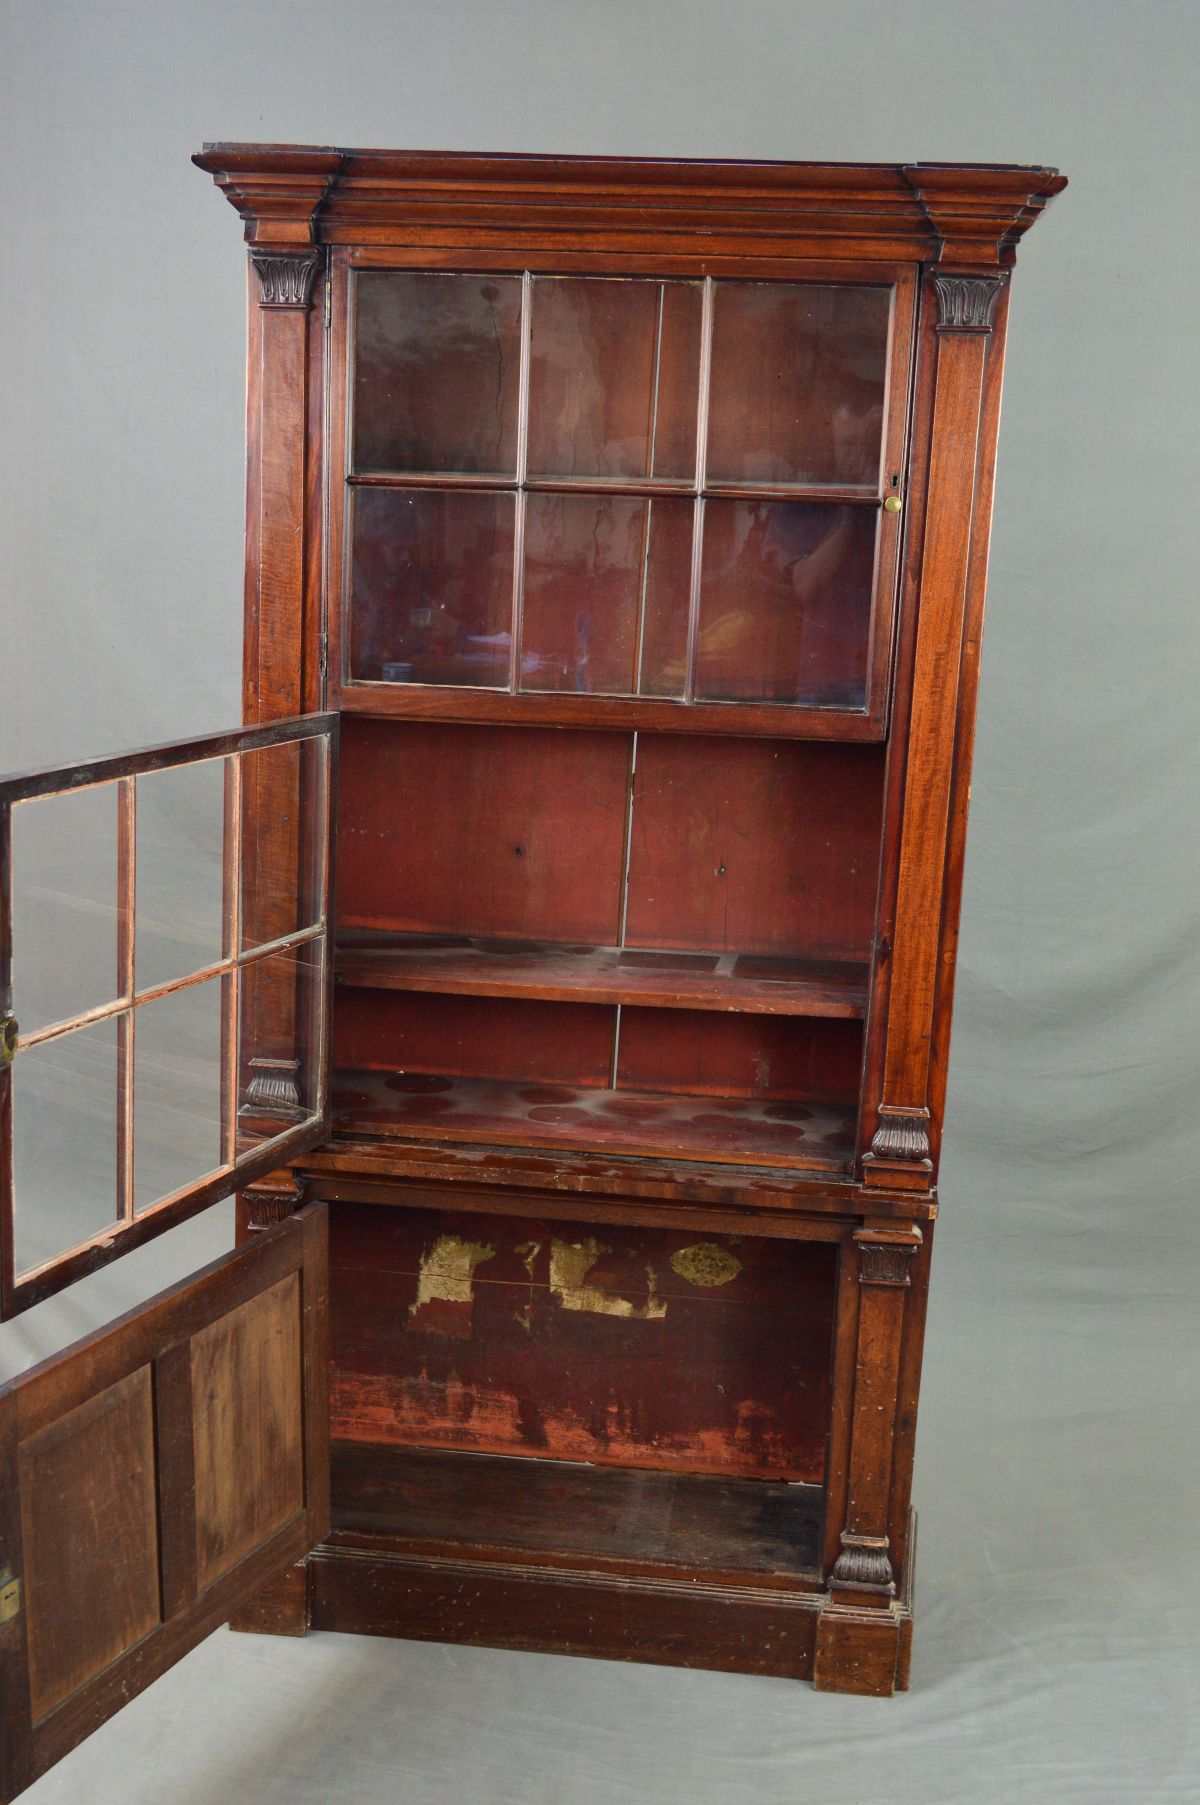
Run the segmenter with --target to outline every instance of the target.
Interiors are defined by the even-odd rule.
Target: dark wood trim
[[[0,804],[63,793],[127,777],[151,773],[286,742],[327,736],[337,729],[337,713],[325,712],[307,715],[297,714],[288,718],[141,748],[79,763],[0,777]]]
[[[18,1460],[19,1431],[16,1401],[11,1391],[0,1393],[0,1594],[15,1583],[21,1588],[14,1599],[18,1608],[10,1615],[11,1604],[0,1617],[0,1777],[0,1799],[10,1801],[30,1785],[36,1776],[31,1720],[32,1715],[28,1647],[28,1620],[25,1608],[23,1543]]]
[[[340,1540],[337,1546],[323,1545],[311,1558],[312,1626],[317,1629],[542,1651],[809,1679],[821,1595],[794,1588],[720,1585],[697,1580],[626,1577],[549,1565],[386,1553]]]

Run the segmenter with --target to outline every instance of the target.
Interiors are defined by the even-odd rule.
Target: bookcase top
[[[995,267],[1012,263],[1018,240],[1067,181],[1054,168],[1007,164],[890,164],[591,157],[211,143],[192,160],[211,175],[244,220],[248,240],[260,244],[387,242],[400,233],[485,246],[531,236],[549,245],[635,249],[649,240],[725,253],[801,255],[935,261],[953,268]]]

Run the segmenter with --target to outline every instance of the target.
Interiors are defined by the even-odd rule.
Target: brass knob
[[[895,514],[901,511],[902,503],[900,497],[895,495],[890,495],[885,498],[883,505],[884,510],[889,513]]]

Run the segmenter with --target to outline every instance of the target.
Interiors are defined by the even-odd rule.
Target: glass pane
[[[484,472],[511,476],[515,471],[520,354],[520,278],[433,272],[359,273],[355,287],[354,467],[359,471]]]
[[[306,1120],[319,1115],[319,1086],[324,1008],[324,944],[318,941],[269,955],[242,968],[241,983],[237,1152],[244,1159]]]
[[[350,632],[350,675],[369,680],[486,687],[507,687],[511,628],[515,499],[512,494],[420,492],[377,489],[357,491],[354,507],[354,552]]]
[[[651,640],[651,681],[659,682],[673,656],[682,680],[691,556],[691,501],[649,500],[635,497],[531,493],[527,499],[522,646],[522,686],[526,689],[631,694],[637,690],[639,617],[645,609],[644,639]]]
[[[707,467],[709,480],[757,483],[827,482],[877,484],[879,477],[891,290],[880,288],[794,284],[720,282],[715,285]]]
[[[136,1213],[142,1213],[158,1201],[212,1173],[222,1162],[221,1102],[223,1077],[221,1003],[223,979],[214,978],[137,1007],[134,1014],[134,1196]]]
[[[226,761],[214,760],[140,776],[136,781],[136,840],[135,980],[138,991],[154,988],[217,962],[223,954],[225,791]]]
[[[319,923],[324,911],[328,770],[328,743],[323,739],[287,742],[242,754],[241,913],[241,948],[255,947]]]
[[[117,932],[117,785],[109,784],[15,804],[12,811],[13,921],[13,1011],[24,1035],[114,1001],[118,995]]]
[[[856,706],[865,700],[877,512],[870,506],[841,507],[789,502],[708,500],[705,513],[696,689],[697,698]]]
[[[17,1053],[12,1070],[12,1119],[15,1213],[15,1268],[19,1275],[67,1251],[115,1224],[118,1214],[117,1133],[118,1116],[117,1021],[111,1018]]]
[[[692,477],[694,473],[702,290],[699,284],[599,278],[547,278],[533,281],[528,466],[530,476]]]

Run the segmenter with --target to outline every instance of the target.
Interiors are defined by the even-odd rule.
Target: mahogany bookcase
[[[227,735],[6,781],[0,788],[3,881],[0,1302],[11,1315],[230,1191],[239,1194],[239,1248],[215,1267],[0,1392],[0,1759],[8,1798],[221,1620],[290,1634],[318,1627],[802,1676],[826,1689],[881,1694],[907,1685],[912,1616],[911,1472],[946,1070],[1009,276],[1019,239],[1064,180],[1043,167],[647,161],[405,153],[218,144],[196,158],[243,218],[250,260],[244,728]],[[156,867],[199,811],[217,851],[176,908],[156,907]],[[73,885],[94,956],[54,963]],[[84,817],[109,851],[80,869]]]

